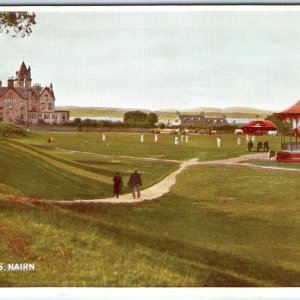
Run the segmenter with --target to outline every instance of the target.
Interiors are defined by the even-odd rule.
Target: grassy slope
[[[227,158],[241,155],[246,153],[246,146],[245,137],[242,137],[242,144],[237,147],[237,136],[231,135],[221,135],[222,141],[222,145],[221,149],[216,149],[216,140],[217,136],[199,135],[189,135],[189,143],[181,142],[176,146],[174,143],[174,135],[160,134],[158,143],[154,143],[154,138],[153,134],[144,134],[144,143],[140,143],[140,134],[110,133],[106,134],[106,142],[101,141],[102,134],[91,132],[80,132],[78,133],[51,133],[55,141],[54,145],[61,148],[82,151],[106,154],[125,155],[143,157],[165,158],[183,160],[187,159],[198,158],[202,161],[207,160]],[[47,145],[47,139],[50,133],[42,133],[34,139],[23,141],[38,145]],[[280,137],[262,137],[262,141],[268,139],[271,149],[275,149],[279,147]],[[179,136],[179,141],[182,139]]]
[[[30,140],[26,139],[10,140],[5,139],[0,142],[0,162],[2,169],[6,171],[0,173],[0,192],[5,193],[19,195],[24,195],[36,198],[49,199],[85,199],[102,198],[112,196],[112,178],[116,171],[120,171],[125,185],[130,175],[134,169],[139,169],[142,176],[145,188],[152,185],[160,180],[178,167],[178,164],[120,159],[114,159],[102,158],[77,154],[66,154],[59,151],[38,148],[24,145],[19,141]],[[124,186],[124,193],[129,192],[128,187]]]
[[[4,286],[254,286],[298,286],[300,278],[299,231],[299,217],[300,205],[297,198],[299,175],[283,173],[278,173],[276,183],[272,172],[231,168],[203,167],[198,166],[191,168],[178,177],[178,182],[171,192],[158,201],[133,205],[74,205],[67,209],[51,207],[38,207],[1,200],[0,225],[2,241],[1,254],[2,262],[17,261],[35,262],[38,271],[28,274],[6,273],[0,282]]]

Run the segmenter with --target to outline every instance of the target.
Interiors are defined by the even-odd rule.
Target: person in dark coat
[[[122,190],[123,182],[119,172],[117,172],[115,176],[113,178],[114,185],[113,186],[113,192],[116,196],[116,198],[119,198],[120,193],[121,195]]]
[[[137,197],[138,198],[140,198],[140,188],[142,185],[142,183],[140,175],[136,169],[132,175],[131,173],[131,175],[128,182],[128,186],[130,186],[132,190],[132,194],[134,199]]]
[[[260,140],[257,144],[257,151],[260,152],[261,148],[262,150],[263,145],[261,141]]]
[[[254,143],[250,140],[247,145],[249,153],[250,152],[252,151],[253,144]]]
[[[265,141],[263,147],[264,152],[265,151],[269,151],[269,145],[268,141]]]

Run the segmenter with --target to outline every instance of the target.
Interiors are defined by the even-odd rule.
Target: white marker
[[[154,136],[154,141],[157,142],[158,140],[158,135],[156,133]]]
[[[140,142],[143,143],[144,141],[144,137],[145,136],[141,135]]]
[[[106,141],[106,137],[104,133],[102,136],[102,141]]]
[[[175,145],[178,145],[178,137],[175,137]]]
[[[217,148],[220,148],[221,146],[221,138],[217,138]]]
[[[186,133],[185,140],[186,144],[188,141],[188,135]]]

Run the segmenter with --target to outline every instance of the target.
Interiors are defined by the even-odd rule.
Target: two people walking
[[[135,170],[134,173],[132,173],[130,177],[127,185],[131,188],[133,197],[134,199],[139,198],[140,198],[140,188],[142,185],[141,177],[137,170]],[[122,192],[123,181],[121,176],[119,172],[117,172],[115,176],[113,178],[113,192],[116,196],[116,198],[119,198],[119,196]]]

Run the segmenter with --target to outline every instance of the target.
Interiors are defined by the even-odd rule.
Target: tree
[[[156,114],[152,112],[150,112],[147,117],[147,122],[152,126],[153,126],[158,122],[158,118],[157,114]]]
[[[36,24],[35,19],[36,15],[34,13],[26,12],[0,12],[0,32],[3,32],[12,36],[13,37],[25,37],[26,35],[30,35],[32,31],[32,26]]]
[[[290,132],[291,130],[291,124],[290,124],[286,121],[282,121],[282,123],[281,125],[281,121],[278,119],[273,115],[270,115],[268,116],[264,119],[271,122],[275,125],[276,125],[278,130],[281,131],[282,129],[282,133],[286,134]]]
[[[126,112],[124,115],[124,123],[130,124],[145,123],[147,122],[147,118],[148,114],[140,111],[129,111],[131,112]]]
[[[124,123],[127,125],[137,127],[135,126],[142,127],[149,127],[154,126],[154,124],[158,122],[158,118],[156,114],[151,112],[151,113],[148,114],[144,112],[140,111],[129,111],[131,112],[126,112],[124,115]]]

